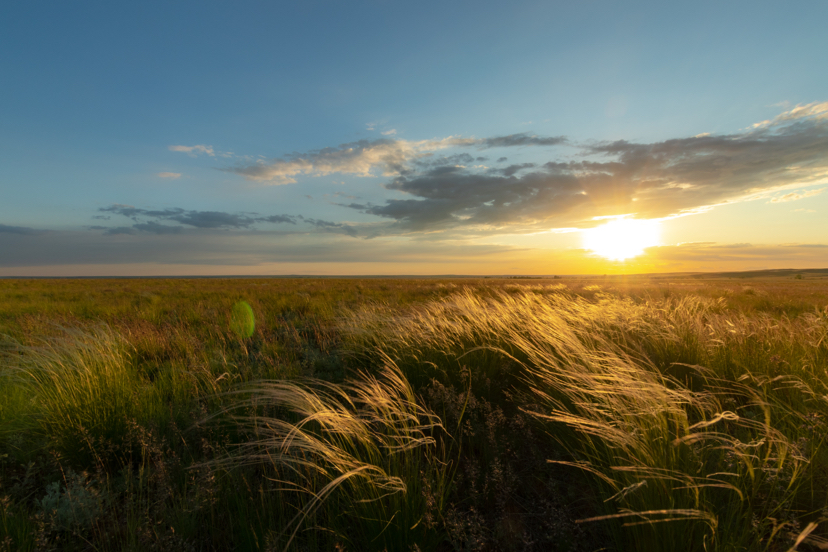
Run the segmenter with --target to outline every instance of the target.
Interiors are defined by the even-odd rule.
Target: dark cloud
[[[15,226],[0,224],[0,233],[5,233],[23,235],[30,235],[39,233],[41,231],[31,228],[27,227]]]
[[[531,163],[515,164],[503,169],[478,170],[456,165],[436,165],[398,176],[386,184],[385,188],[409,194],[411,199],[391,199],[380,205],[350,204],[351,208],[393,220],[395,228],[407,231],[488,225],[503,230],[581,225],[594,217],[633,213],[642,218],[655,218],[683,213],[727,202],[740,201],[779,189],[818,184],[828,169],[828,104],[813,107],[807,115],[796,118],[781,116],[775,120],[738,134],[681,138],[652,143],[637,143],[622,141],[593,144],[581,147],[579,158],[569,161],[553,160],[539,167]],[[514,135],[481,142],[516,145],[539,140],[525,135]]]
[[[167,218],[180,223],[186,225],[198,228],[248,228],[260,219],[243,215],[212,211],[191,211]]]
[[[171,234],[180,234],[184,229],[180,226],[175,226],[165,225],[152,221],[148,222],[135,224],[133,228],[139,231],[162,235]]]
[[[263,217],[259,217],[258,221],[264,222],[275,223],[287,223],[295,225],[296,223],[296,218],[286,215],[273,215],[271,216]]]
[[[302,217],[305,222],[325,231],[330,232],[343,234],[354,237],[357,237],[357,229],[351,225],[316,219]]]
[[[103,227],[90,227],[94,229],[106,229],[106,234],[121,233],[127,233],[127,230],[146,232],[157,234],[167,234],[180,233],[186,227],[202,229],[248,229],[257,223],[267,223],[276,224],[283,223],[296,224],[296,217],[285,215],[255,216],[255,213],[230,213],[214,211],[206,211],[186,210],[179,208],[173,208],[161,210],[148,210],[125,205],[114,205],[109,207],[99,209],[99,211],[112,213],[132,219],[135,223],[131,228],[121,227],[114,229]],[[175,222],[185,226],[166,225],[156,221],[159,220]]]
[[[109,235],[132,235],[137,233],[135,228],[131,227],[126,227],[120,226],[122,227],[118,227],[106,228],[104,234]],[[99,228],[104,228],[103,226]]]
[[[490,174],[476,174],[456,167],[443,167],[415,177],[399,177],[388,184],[387,188],[404,192],[422,199],[389,199],[385,205],[369,205],[351,204],[352,208],[368,213],[392,219],[413,230],[462,225],[489,225],[500,226],[516,223],[530,223],[550,217],[553,211],[563,211],[587,201],[576,178],[567,175],[555,176],[540,172],[532,172],[521,177]]]
[[[536,165],[533,163],[524,163],[520,164],[514,164],[507,167],[503,169],[496,169],[494,172],[501,174],[508,177],[512,176],[518,172],[525,169],[534,168]]]
[[[482,149],[489,148],[527,146],[550,146],[563,145],[568,143],[567,138],[562,136],[554,137],[544,137],[522,133],[483,139],[477,141],[478,147]]]
[[[98,210],[119,215],[130,219],[135,222],[130,226],[107,227],[103,226],[89,226],[90,230],[102,230],[105,235],[122,235],[143,234],[166,235],[182,234],[188,228],[205,231],[216,230],[252,230],[257,223],[284,224],[296,225],[301,222],[317,230],[327,233],[335,233],[355,237],[359,234],[357,228],[353,225],[300,216],[280,215],[260,216],[256,213],[232,213],[213,211],[200,211],[172,208],[161,210],[149,210],[126,205],[114,205]],[[179,224],[167,224],[163,222],[171,222]]]
[[[467,153],[461,153],[448,156],[428,156],[421,159],[415,160],[413,164],[419,169],[422,170],[442,166],[469,165],[476,161],[475,157]],[[411,171],[403,171],[404,173]]]

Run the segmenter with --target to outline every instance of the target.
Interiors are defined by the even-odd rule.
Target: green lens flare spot
[[[240,301],[235,304],[232,309],[230,321],[230,328],[235,334],[242,338],[248,338],[253,335],[255,328],[255,316],[252,308],[246,301]]]

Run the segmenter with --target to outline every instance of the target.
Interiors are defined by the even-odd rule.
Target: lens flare
[[[660,245],[660,222],[656,220],[642,220],[618,218],[600,226],[583,231],[583,241],[584,247],[607,259],[619,261],[628,259],[642,254],[645,248]]]
[[[230,328],[235,334],[242,338],[248,338],[253,335],[255,328],[255,316],[252,308],[246,301],[240,301],[233,306],[230,319]]]

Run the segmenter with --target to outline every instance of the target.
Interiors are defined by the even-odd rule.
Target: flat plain
[[[708,550],[813,550],[828,547],[828,277],[806,272],[765,277],[682,277],[367,279],[159,279],[1,280],[0,288],[0,549],[11,550]]]

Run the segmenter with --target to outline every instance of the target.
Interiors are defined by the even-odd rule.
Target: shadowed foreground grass
[[[180,297],[127,307],[130,287],[120,281],[112,303],[62,281],[52,296],[65,295],[41,313],[21,305],[44,293],[41,281],[29,291],[15,282],[6,286],[5,333],[0,377],[0,542],[7,550],[804,550],[828,548],[828,303],[825,282],[276,281],[277,290],[250,281],[228,281],[226,296],[214,281],[179,283]],[[256,326],[242,334],[231,329],[233,305],[242,299],[251,305]],[[174,282],[148,281],[137,297],[176,297]]]

